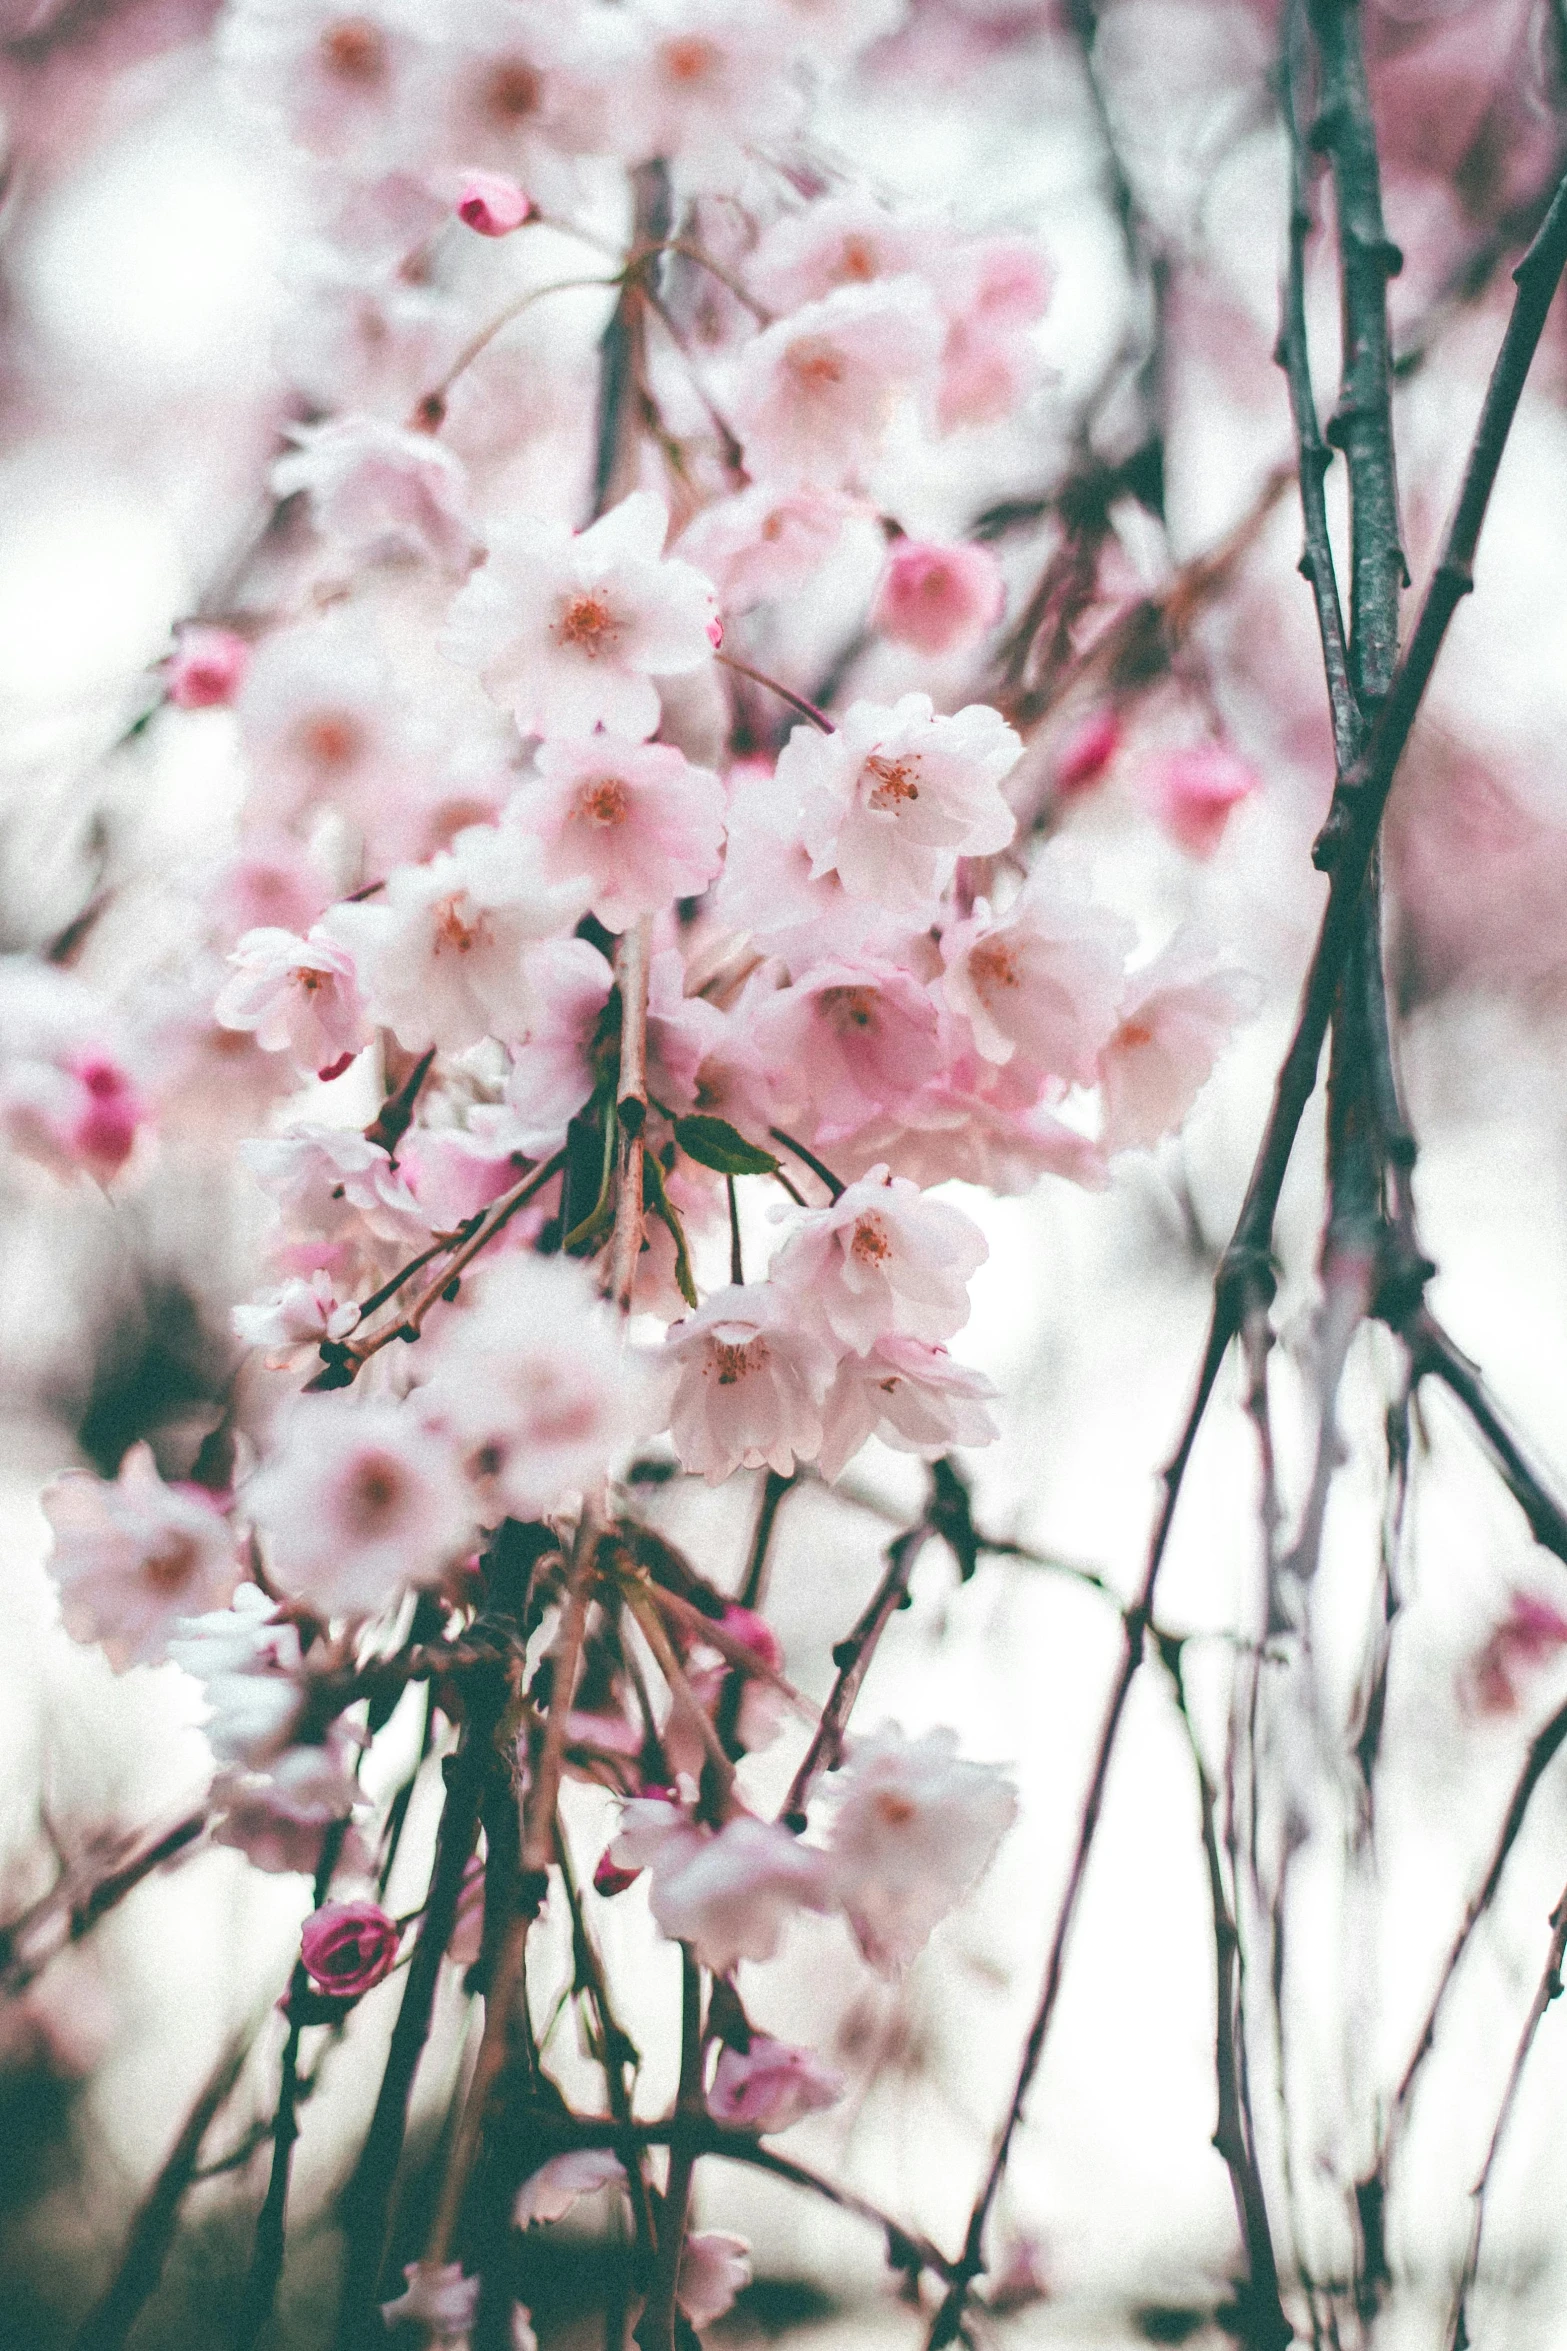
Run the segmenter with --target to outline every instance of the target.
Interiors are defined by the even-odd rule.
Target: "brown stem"
[[[616,960],[622,1015],[617,1111],[620,1156],[617,1178],[608,1293],[623,1315],[629,1311],[643,1236],[644,1127],[647,1109],[647,1036],[651,917],[644,916],[622,936]]]
[[[645,2312],[635,2332],[640,2351],[674,2351],[678,2286],[701,2123],[705,2118],[702,2078],[704,2044],[701,2023],[701,1971],[689,1948],[681,1944],[682,2016],[680,2073],[675,2115],[670,2134],[669,2172],[659,2218],[657,2254]]]

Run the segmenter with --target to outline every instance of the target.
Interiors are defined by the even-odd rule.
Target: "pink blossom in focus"
[[[681,2250],[677,2294],[678,2304],[695,2329],[708,2326],[729,2310],[738,2294],[751,2282],[752,2270],[748,2241],[730,2233],[710,2231],[689,2233]]]
[[[819,1140],[850,1132],[884,1112],[897,1110],[934,1077],[942,1065],[941,1016],[933,997],[908,970],[866,957],[815,964],[804,979],[759,1001],[749,1023],[758,1049],[772,1066],[787,1122],[807,1116]]]
[[[841,2076],[821,2064],[812,2051],[754,2033],[746,2053],[727,2046],[721,2050],[707,2098],[709,2112],[721,2123],[763,2134],[784,2131],[809,2113],[830,2107],[842,2097],[845,2085]]]
[[[937,715],[928,696],[911,692],[891,707],[854,703],[832,736],[808,726],[794,728],[777,763],[778,790],[798,800],[800,836],[811,853],[814,878],[835,871],[847,892],[919,919],[930,915],[960,856],[993,854],[1011,842],[1017,821],[999,786],[1022,754],[1021,740],[992,707],[975,703],[952,715]]]
[[[673,745],[633,742],[607,734],[585,739],[545,743],[537,754],[537,781],[512,803],[511,815],[537,842],[541,872],[552,882],[585,880],[593,892],[588,907],[608,929],[623,931],[642,914],[663,911],[680,898],[698,895],[719,869],[724,835],[724,789],[715,773],[693,766]]]
[[[193,624],[180,630],[176,650],[165,665],[163,674],[167,699],[178,708],[189,710],[226,706],[233,701],[243,681],[250,659],[250,649],[245,639],[229,629]]]
[[[893,544],[871,613],[871,623],[883,636],[935,658],[974,647],[999,618],[1005,604],[1005,587],[999,567],[987,548],[976,544],[939,545],[905,539]]]
[[[1161,824],[1177,843],[1195,857],[1206,858],[1216,850],[1233,809],[1258,789],[1260,780],[1253,766],[1222,744],[1212,743],[1150,755],[1140,771],[1139,783]]]
[[[340,416],[318,425],[291,427],[294,449],[273,465],[270,485],[278,498],[307,493],[317,530],[351,564],[422,561],[460,577],[468,572],[478,546],[466,513],[467,477],[460,460],[442,442],[370,415]]]
[[[513,2208],[513,2226],[524,2229],[535,2223],[550,2223],[563,2218],[583,2196],[625,2184],[626,2170],[620,2158],[608,2149],[581,2149],[552,2158],[522,2183]]]
[[[917,1955],[932,1931],[986,1870],[1017,1811],[1016,1791],[996,1766],[959,1759],[955,1733],[941,1728],[909,1740],[897,1725],[885,1724],[873,1734],[852,1739],[845,1764],[823,1786],[833,1809],[826,1853],[834,1891],[844,1906],[864,1955],[881,1974],[893,1975]]]
[[[330,1395],[298,1398],[283,1421],[275,1447],[244,1489],[243,1506],[261,1534],[275,1581],[331,1616],[360,1617],[377,1613],[409,1585],[436,1583],[471,1537],[472,1509],[448,1446],[403,1405]]]
[[[368,1041],[368,1028],[350,954],[320,931],[303,940],[284,930],[262,929],[246,933],[227,958],[234,971],[214,1003],[214,1016],[223,1026],[253,1032],[264,1051],[288,1051],[299,1069],[325,1076],[338,1074]]]
[[[711,579],[723,610],[741,614],[761,602],[784,596],[804,586],[837,548],[846,519],[862,510],[861,503],[839,492],[814,488],[778,489],[761,483],[704,506],[687,526],[677,543],[677,553]]]
[[[307,1918],[301,1930],[301,1959],[307,1974],[322,1993],[341,1998],[358,1997],[383,1979],[394,1965],[401,1936],[397,1923],[377,1904],[368,1900],[325,1903]]]
[[[451,660],[477,671],[492,698],[512,712],[521,733],[580,739],[599,726],[639,742],[655,732],[661,713],[654,677],[686,674],[710,663],[713,649],[707,631],[715,610],[711,584],[687,563],[662,558],[669,516],[660,498],[637,491],[576,536],[562,525],[522,520],[496,526],[487,562],[471,576],[451,608],[444,647]]]
[[[995,1441],[1000,1432],[988,1406],[1000,1392],[986,1375],[953,1359],[945,1348],[894,1332],[878,1339],[868,1353],[844,1356],[822,1407],[823,1439],[817,1465],[823,1478],[834,1482],[872,1435],[893,1449],[932,1459],[956,1447],[977,1447]]]
[[[800,1324],[793,1297],[768,1282],[715,1290],[691,1315],[671,1327],[664,1343],[664,1360],[671,1370],[670,1430],[682,1464],[715,1485],[740,1466],[770,1466],[783,1475],[814,1455],[821,1440],[820,1401],[831,1375],[833,1356],[826,1344]]]
[[[1247,974],[1219,966],[1179,939],[1130,981],[1116,1028],[1098,1055],[1103,1103],[1101,1147],[1108,1152],[1149,1147],[1182,1122],[1241,1018],[1255,1007],[1256,986]]]
[[[60,1592],[62,1621],[74,1641],[100,1645],[117,1673],[135,1664],[162,1662],[179,1618],[226,1602],[240,1578],[232,1528],[211,1497],[193,1486],[163,1484],[146,1443],[137,1443],[126,1453],[115,1481],[106,1481],[79,1470],[66,1472],[45,1487],[40,1501],[55,1535],[48,1568]]]
[[[773,481],[810,483],[834,489],[875,462],[898,406],[928,381],[940,347],[941,325],[927,291],[912,279],[895,279],[879,285],[843,287],[773,324],[745,346],[737,364],[730,411],[751,471]]]
[[[481,1211],[518,1181],[522,1172],[509,1139],[491,1135],[483,1125],[415,1128],[398,1145],[398,1167],[432,1232],[451,1232]],[[471,1116],[478,1122],[486,1106],[479,1106]]]
[[[950,1204],[924,1199],[916,1185],[890,1175],[884,1165],[872,1169],[828,1208],[808,1215],[770,1265],[769,1279],[792,1294],[803,1321],[819,1320],[838,1346],[863,1351],[893,1330],[931,1343],[949,1338],[969,1318],[968,1280],[988,1255],[987,1243],[971,1219]]]
[[[943,990],[952,1008],[967,1020],[980,1056],[1001,1066],[1020,1054],[1034,1068],[1059,1079],[1089,1084],[1096,1074],[1096,1057],[1114,1028],[1127,955],[1134,937],[1130,924],[1091,900],[1085,873],[1076,860],[1057,853],[1039,859],[1007,913],[997,918],[981,900],[972,916],[942,933]]]
[[[457,196],[455,208],[458,218],[477,233],[490,238],[502,237],[525,225],[535,214],[536,208],[527,193],[514,181],[497,172],[469,171]]]

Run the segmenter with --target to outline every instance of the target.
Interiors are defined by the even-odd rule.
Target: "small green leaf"
[[[700,1302],[691,1267],[683,1224],[665,1189],[663,1175],[655,1159],[650,1156],[643,1161],[644,1205],[655,1213],[668,1229],[674,1243],[676,1258],[675,1272],[677,1284],[688,1305],[695,1309]]]
[[[696,1162],[726,1176],[774,1174],[780,1164],[775,1155],[747,1141],[729,1122],[712,1116],[696,1114],[679,1118],[675,1123],[675,1137],[681,1149]]]

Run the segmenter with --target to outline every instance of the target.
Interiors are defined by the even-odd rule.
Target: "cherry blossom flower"
[[[971,917],[943,932],[944,991],[948,1000],[967,1020],[980,1056],[1001,1066],[1020,1053],[1033,1067],[1061,1080],[1092,1083],[1097,1056],[1114,1027],[1127,953],[1135,935],[1126,921],[1092,902],[1085,873],[1075,860],[1048,856],[1036,862],[1021,892],[1004,915],[996,918],[982,900]]]
[[[297,1067],[324,1076],[338,1075],[369,1039],[351,956],[326,935],[316,931],[304,940],[285,930],[265,928],[247,932],[228,956],[235,973],[218,994],[213,1016],[226,1027],[253,1032],[264,1051],[289,1051]]]
[[[813,2052],[755,2033],[744,2053],[732,2047],[722,2048],[707,2096],[708,2111],[721,2123],[763,2134],[784,2131],[809,2113],[830,2107],[842,2097],[845,2085],[842,2077],[819,2061]]]
[[[617,143],[636,159],[657,156],[678,158],[683,174],[722,184],[733,175],[738,149],[783,137],[798,121],[801,99],[789,78],[790,29],[744,0],[640,0],[637,15],[646,45],[629,92],[634,133]]]
[[[955,1732],[939,1728],[910,1740],[896,1724],[851,1741],[845,1764],[824,1783],[833,1811],[826,1851],[831,1880],[866,1958],[881,1974],[892,1975],[918,1954],[932,1930],[985,1872],[1017,1811],[1016,1791],[997,1767],[959,1758]]]
[[[550,942],[531,950],[525,963],[532,1004],[527,1028],[513,1050],[506,1090],[508,1115],[502,1131],[528,1156],[543,1157],[560,1145],[571,1117],[589,1100],[594,1084],[593,1050],[615,981],[611,964],[590,942],[573,938]]]
[[[751,471],[771,481],[837,487],[876,461],[898,406],[928,381],[941,347],[940,323],[926,288],[910,278],[876,284],[844,286],[772,324],[745,346],[737,363],[730,411]]]
[[[475,1482],[485,1524],[504,1518],[536,1519],[600,1480],[648,1419],[638,1358],[622,1350],[585,1270],[574,1260],[524,1253],[484,1269],[474,1302],[441,1325],[434,1371],[418,1398],[423,1411],[450,1432]]]
[[[250,648],[246,641],[230,629],[192,624],[180,630],[175,652],[165,664],[163,673],[166,696],[175,707],[188,710],[227,706],[234,700],[250,662]]]
[[[880,1338],[868,1353],[844,1356],[822,1407],[823,1437],[818,1464],[823,1479],[834,1482],[868,1439],[874,1435],[893,1449],[932,1459],[958,1446],[971,1447],[992,1443],[1000,1433],[987,1405],[1000,1392],[986,1375],[953,1359],[945,1348],[894,1333]]]
[[[1031,329],[1048,308],[1052,276],[1039,248],[1016,237],[952,241],[931,278],[948,323],[942,354],[937,409],[941,429],[990,423],[1011,413],[1027,390],[1037,368]]]
[[[365,1234],[382,1241],[415,1243],[427,1233],[413,1196],[398,1174],[388,1152],[356,1131],[303,1123],[277,1136],[254,1139],[241,1145],[241,1158],[280,1210],[287,1232],[326,1242],[360,1241]]]
[[[537,841],[541,872],[555,883],[584,878],[593,889],[588,909],[610,930],[623,931],[642,914],[664,910],[678,898],[697,896],[719,870],[724,834],[724,791],[716,774],[691,765],[675,747],[603,736],[545,743],[537,756],[538,783],[522,791],[510,814]]]
[[[1238,970],[1217,966],[1190,942],[1178,939],[1158,958],[1131,978],[1115,1029],[1097,1057],[1103,1104],[1101,1146],[1108,1152],[1149,1147],[1181,1123],[1213,1069],[1239,1020],[1255,1007],[1255,982]]]
[[[319,1347],[323,1340],[341,1340],[356,1326],[360,1311],[356,1302],[338,1300],[330,1273],[320,1267],[307,1275],[291,1277],[275,1290],[251,1304],[237,1304],[230,1313],[236,1335],[248,1345],[266,1347],[273,1351],[268,1357],[269,1368],[285,1368]]]
[[[835,871],[815,877],[811,853],[797,835],[794,810],[780,797],[773,768],[748,761],[731,772],[727,847],[723,870],[713,888],[711,906],[719,921],[747,934],[758,947],[781,956],[794,971],[827,956],[868,951],[894,953],[907,934],[907,923],[866,898],[851,898]]]
[[[287,826],[328,806],[357,817],[373,799],[403,796],[425,754],[416,745],[416,729],[377,626],[370,617],[350,605],[307,624],[279,630],[258,645],[234,706],[254,779],[249,811],[264,821]]]
[[[360,1900],[324,1903],[305,1920],[301,1933],[300,1955],[306,1973],[321,1992],[343,1999],[357,1998],[383,1979],[394,1966],[402,1933],[394,1919],[374,1901]]]
[[[278,1444],[245,1488],[244,1507],[265,1538],[270,1569],[279,1583],[311,1601],[329,1616],[374,1615],[409,1584],[436,1582],[469,1537],[473,1514],[448,1446],[405,1407],[325,1395],[298,1399],[282,1423]]]
[[[376,898],[333,907],[318,928],[351,953],[371,1016],[391,1027],[406,1050],[419,1051],[431,1044],[448,1051],[460,1051],[492,1033],[504,1039],[524,1035],[532,1007],[523,951],[537,940],[567,931],[585,908],[586,886],[551,887],[540,885],[525,838],[507,828],[479,826],[460,834],[453,848],[422,866],[398,868]]]
[[[349,415],[315,425],[289,428],[295,448],[273,465],[270,484],[277,497],[307,494],[318,531],[350,565],[421,560],[460,577],[468,571],[478,548],[466,511],[467,477],[462,463],[442,442],[371,415]]]
[[[470,2333],[477,2311],[481,2280],[464,2275],[460,2264],[414,2264],[404,2266],[407,2290],[398,2298],[380,2305],[385,2325],[417,2324],[426,2330],[427,2339],[442,2351],[460,2351]]]
[[[110,1054],[89,1049],[58,1060],[14,1060],[0,1069],[0,1129],[13,1147],[63,1176],[83,1172],[105,1185],[126,1165],[150,1109],[124,1068]]]
[[[974,647],[1001,616],[1005,601],[1004,581],[995,559],[984,546],[969,544],[945,546],[905,539],[894,543],[871,612],[871,623],[885,637],[936,658]]]
[[[677,2290],[679,2306],[696,2329],[710,2325],[730,2309],[737,2295],[751,2282],[752,2270],[748,2241],[726,2232],[691,2232],[681,2250]]]
[[[1212,743],[1158,753],[1144,762],[1138,781],[1165,830],[1192,855],[1204,859],[1216,851],[1233,810],[1259,788],[1260,778],[1253,766],[1223,744]]]
[[[405,0],[244,0],[224,13],[219,52],[239,98],[313,152],[369,174],[395,155],[401,100],[419,56],[417,11]]]
[[[560,2220],[583,2196],[625,2184],[626,2174],[622,2159],[607,2149],[580,2149],[554,2157],[524,2181],[513,2208],[513,2224],[519,2228]]]
[[[811,853],[813,876],[835,871],[847,891],[918,918],[928,916],[952,875],[959,855],[987,855],[1006,847],[1017,826],[999,785],[1021,756],[1021,741],[993,708],[972,704],[954,715],[938,717],[928,696],[912,692],[890,707],[856,702],[830,737],[809,726],[794,729],[778,761],[778,787],[798,799],[800,836]]]
[[[450,659],[478,671],[490,695],[512,713],[521,732],[580,739],[600,725],[622,737],[643,741],[659,724],[660,704],[654,677],[688,674],[711,661],[714,600],[710,584],[687,563],[661,556],[668,527],[667,508],[651,493],[635,492],[578,535],[560,525],[531,521],[504,522],[491,533],[488,561],[470,578],[452,606],[444,645]]]
[[[290,1746],[303,1706],[301,1645],[295,1624],[277,1620],[277,1603],[253,1584],[241,1584],[234,1593],[229,1607],[180,1620],[167,1644],[169,1658],[200,1683],[212,1714],[203,1726],[209,1745],[219,1759],[259,1770],[276,1764]]]
[[[506,1114],[495,1106],[479,1105],[471,1112],[471,1127],[416,1127],[403,1137],[398,1148],[398,1167],[432,1232],[452,1232],[513,1186],[522,1172],[514,1140],[507,1130]]]
[[[428,26],[430,70],[418,90],[425,120],[412,128],[408,152],[433,180],[444,181],[455,158],[466,181],[500,174],[553,206],[567,206],[582,193],[574,156],[609,151],[626,106],[624,93],[642,63],[643,49],[632,24],[620,21],[625,12],[588,8],[518,7],[513,0],[466,0],[460,13],[440,17]],[[617,83],[623,94],[619,108],[614,101]]]
[[[837,491],[807,486],[791,489],[758,484],[702,508],[681,534],[676,551],[712,581],[723,611],[740,614],[758,603],[790,594],[806,584],[838,547],[846,519],[864,510],[862,502]]]
[[[789,1921],[801,1908],[819,1912],[831,1907],[826,1868],[821,1852],[800,1843],[781,1825],[739,1814],[715,1832],[699,1827],[674,1804],[637,1799],[624,1808],[621,1833],[609,1850],[618,1867],[647,1867],[652,1878],[650,1904],[654,1920],[664,1934],[687,1944],[701,1964],[727,1974],[741,1959],[765,1960],[775,1956]]]
[[[208,1796],[215,1841],[242,1850],[250,1864],[268,1874],[315,1874],[329,1829],[349,1820],[362,1794],[344,1765],[344,1743],[339,1739],[324,1745],[289,1745],[264,1772],[225,1769],[219,1773]],[[353,1831],[338,1857],[352,1867]]]
[[[820,1142],[850,1132],[886,1111],[896,1112],[942,1068],[941,1016],[933,997],[906,968],[867,956],[816,963],[804,979],[756,1002],[748,1021],[758,1050],[771,1067],[787,1116],[807,1112]]]
[[[501,173],[479,170],[466,173],[454,206],[459,219],[477,233],[489,238],[498,238],[510,234],[534,218],[537,210],[530,196],[518,184]]]
[[[849,1187],[831,1207],[808,1215],[770,1265],[769,1280],[791,1291],[803,1316],[819,1319],[837,1343],[862,1352],[893,1331],[931,1342],[949,1338],[969,1317],[968,1279],[989,1254],[983,1234],[963,1212],[945,1203],[924,1199],[915,1184],[891,1176],[882,1165]]]
[[[1114,707],[1107,706],[1088,714],[1066,737],[1054,759],[1052,772],[1056,791],[1067,799],[1087,791],[1099,782],[1121,745],[1122,727]]]
[[[759,299],[779,314],[796,312],[805,305],[820,302],[836,290],[916,274],[929,242],[922,225],[894,214],[861,190],[850,189],[818,200],[773,222],[763,233],[747,263],[747,280]]]
[[[832,1351],[800,1324],[793,1296],[769,1283],[728,1286],[710,1295],[700,1308],[668,1331],[664,1354],[673,1376],[669,1429],[682,1464],[716,1485],[739,1466],[769,1466],[784,1475],[813,1456],[821,1440],[820,1402],[832,1372]]]
[[[213,1497],[197,1487],[163,1484],[146,1443],[132,1445],[112,1483],[82,1471],[68,1471],[45,1487],[40,1501],[55,1535],[49,1567],[61,1595],[62,1621],[74,1641],[98,1644],[118,1673],[136,1664],[162,1662],[178,1620],[192,1611],[220,1604],[234,1591],[239,1575],[232,1530]]]

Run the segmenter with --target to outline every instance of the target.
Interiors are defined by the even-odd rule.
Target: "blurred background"
[[[58,1629],[38,1488],[72,1462],[109,1474],[142,1437],[170,1476],[187,1471],[234,1369],[229,1306],[254,1290],[259,1210],[234,1154],[275,1112],[242,1058],[225,1065],[197,1014],[199,906],[245,784],[232,713],[156,711],[155,669],[182,617],[227,608],[285,422],[320,410],[348,297],[330,311],[295,179],[226,101],[205,0],[0,0],[0,949],[43,953],[93,910],[73,963],[159,1045],[160,1134],[107,1191],[0,1154],[0,1918],[113,1867],[123,1841],[199,1802],[208,1767],[195,1689],[173,1666],[117,1676]],[[1004,1440],[973,1464],[981,1525],[1132,1591],[1202,1339],[1215,1261],[1243,1190],[1322,897],[1308,854],[1332,775],[1275,335],[1288,194],[1272,10],[1207,0],[922,0],[829,102],[824,153],[893,201],[1043,238],[1056,273],[1039,389],[1016,418],[948,441],[901,488],[905,523],[958,536],[999,499],[1035,502],[1030,531],[997,541],[1018,598],[1075,531],[1095,566],[1085,636],[1231,550],[1188,613],[1180,656],[1125,699],[1118,758],[1062,815],[1107,897],[1157,937],[1193,920],[1259,978],[1262,1001],[1178,1140],[1120,1161],[1105,1192],[1046,1179],[1025,1199],[963,1194],[991,1241],[963,1351],[1004,1387]],[[1546,1459],[1567,1465],[1563,1185],[1567,1174],[1567,342],[1557,310],[1522,408],[1485,541],[1388,817],[1389,957],[1435,1302]],[[1350,1354],[1319,1587],[1327,1675],[1351,1676],[1386,1543],[1395,1558],[1398,1610],[1372,1860],[1307,1832],[1291,1912],[1283,2088],[1259,2113],[1282,2259],[1343,2279],[1344,2206],[1533,1732],[1567,1694],[1567,1628],[1476,1679],[1520,1593],[1567,1612],[1567,1586],[1440,1395],[1417,1405],[1408,1510],[1390,1534],[1385,1416],[1401,1375],[1393,1340],[1368,1328]],[[851,2097],[790,2135],[790,2151],[851,2178],[944,2244],[957,2243],[1032,2006],[1120,1632],[1112,1607],[1049,1567],[991,1557],[967,1583],[933,1550],[877,1660],[864,1719],[957,1725],[968,1751],[1013,1767],[1025,1810],[982,1889],[899,1986],[871,1984],[830,1935],[759,1978],[770,2029],[810,2040],[852,2077]],[[19,2351],[69,2344],[115,2272],[141,2199],[232,2035],[252,2052],[185,2215],[134,2344],[221,2342],[262,2189],[276,2018],[308,1885],[209,1847],[151,1878],[0,2008],[0,2345]],[[1135,1686],[1053,2036],[996,2222],[1008,2294],[974,2320],[982,2342],[1218,2341],[1237,2253],[1228,2181],[1213,2148],[1213,1939],[1190,1752],[1162,1676]],[[1406,257],[1394,296],[1400,485],[1412,572],[1424,578],[1506,313],[1509,274],[1567,153],[1561,12],[1540,0],[1365,0],[1390,231]],[[1458,1985],[1417,2103],[1388,2225],[1397,2284],[1376,2339],[1424,2344],[1443,2323],[1479,2166],[1567,1866],[1567,1788],[1548,1776]],[[751,2236],[758,2275],[718,2337],[913,2346],[922,2335],[870,2232],[775,2183],[705,2165],[701,2221]],[[1162,1590],[1212,1771],[1221,1775],[1236,1649],[1263,1629],[1257,1452],[1233,1362],[1196,1456]],[[1544,2023],[1491,2198],[1484,2308],[1508,2347],[1567,2342],[1565,2027]],[[773,1610],[794,1679],[816,1695],[891,1532],[918,1511],[918,1466],[873,1448],[836,1496],[807,1484],[780,1518]],[[375,2093],[375,2004],[332,2046],[303,2119],[279,2340],[305,2351],[329,2338],[334,2192]],[[1317,1438],[1320,1117],[1303,1135],[1282,1212],[1273,1423],[1287,1526],[1301,1507]],[[1195,712],[1220,727],[1261,779],[1201,859],[1162,828],[1137,785],[1141,750],[1179,737]],[[543,2341],[587,2340],[610,2254],[589,2207],[538,2256],[534,2317]],[[671,1950],[651,1951],[639,1892],[604,1917],[609,1961],[630,1972],[650,2104],[670,2087]],[[588,362],[604,306],[590,294],[523,319],[495,353],[526,392],[565,349]],[[744,1477],[713,1497],[664,1492],[656,1513],[717,1564],[741,1558],[756,1497]],[[1312,250],[1308,300],[1323,411],[1339,366],[1331,239]],[[465,2020],[452,1993],[420,2093],[426,2159],[459,2060]],[[536,410],[517,478],[552,462]],[[826,610],[780,651],[807,669]],[[871,654],[861,691],[906,683]],[[409,1903],[430,1824],[413,1821]],[[863,595],[851,547],[834,592]],[[581,1790],[583,1849],[603,1824]]]

